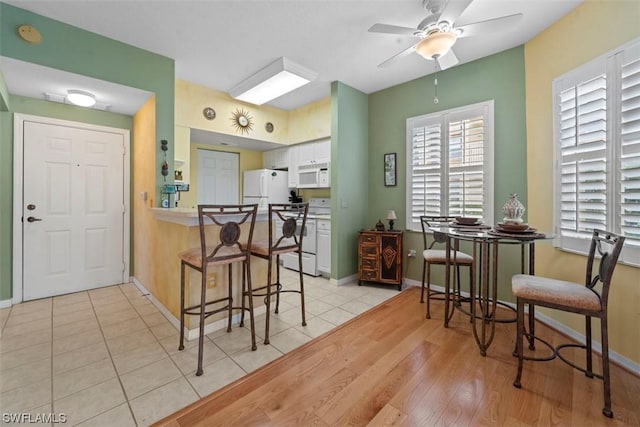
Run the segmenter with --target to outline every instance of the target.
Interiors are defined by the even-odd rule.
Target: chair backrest
[[[201,249],[203,262],[209,263],[213,262],[236,261],[249,259],[258,205],[253,203],[252,205],[198,205],[198,212]],[[208,232],[205,226],[215,224],[220,226],[217,240]],[[248,229],[245,234],[246,238],[241,238],[243,233],[241,227],[244,223]]]
[[[269,249],[271,253],[281,253],[301,250],[302,246],[302,241],[305,234],[309,203],[293,203],[291,204],[269,204]]]
[[[442,243],[446,242],[446,234],[431,230],[430,227],[446,226],[455,220],[455,216],[428,216],[424,215],[420,217],[424,246],[425,249],[430,249],[437,243]],[[432,236],[431,242],[429,242],[429,236]]]
[[[625,237],[603,230],[594,229],[588,256],[585,285],[595,291],[594,287],[599,283],[603,284],[600,295],[602,306],[606,307],[611,279],[624,243]],[[599,261],[596,273],[594,267],[598,258]]]

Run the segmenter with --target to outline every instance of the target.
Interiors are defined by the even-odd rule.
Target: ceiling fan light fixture
[[[417,44],[415,49],[417,53],[424,57],[426,59],[433,59],[442,56],[448,52],[449,50],[457,40],[457,34],[454,32],[437,32],[431,34],[422,40]]]
[[[79,90],[69,90],[66,98],[68,102],[74,105],[85,107],[93,107],[96,103],[95,95],[91,94],[91,93]]]

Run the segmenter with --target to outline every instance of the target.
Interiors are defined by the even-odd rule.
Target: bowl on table
[[[455,220],[457,224],[464,225],[476,225],[480,222],[479,218],[468,217],[464,217],[458,216],[460,217],[455,217]]]
[[[520,223],[504,222],[502,223],[498,223],[498,228],[504,231],[513,232],[521,232],[526,231],[530,229],[529,225],[525,223]]]

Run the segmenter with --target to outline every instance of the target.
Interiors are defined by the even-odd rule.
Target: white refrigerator
[[[288,198],[289,194],[288,187],[288,172],[284,171],[264,169],[245,171],[243,177],[243,204],[258,204],[258,210],[267,210],[270,203],[288,203]]]

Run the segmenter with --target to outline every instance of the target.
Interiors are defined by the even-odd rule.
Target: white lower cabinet
[[[317,219],[317,266],[318,272],[330,274],[331,272],[331,224],[330,220],[323,220]]]

